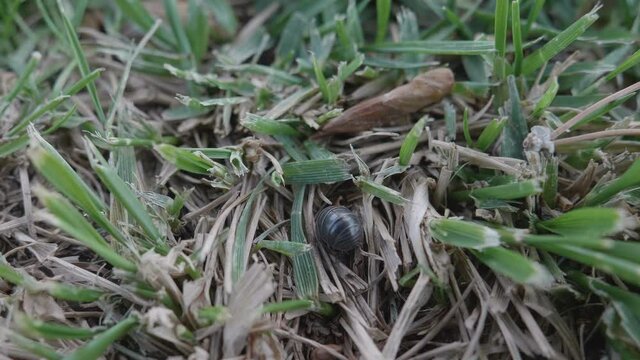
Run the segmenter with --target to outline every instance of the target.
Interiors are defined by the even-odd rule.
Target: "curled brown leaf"
[[[439,102],[450,93],[454,83],[454,76],[451,70],[447,68],[436,68],[416,77],[406,84],[398,87],[389,92],[360,103],[350,108],[325,126],[314,137],[320,137],[333,134],[352,133],[367,130],[376,127],[391,126],[397,123],[408,115],[417,111],[429,105]]]

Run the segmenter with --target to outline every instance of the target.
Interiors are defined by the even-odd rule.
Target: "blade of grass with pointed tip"
[[[152,27],[155,21],[153,16],[149,14],[147,10],[140,1],[134,0],[115,0],[115,2],[122,12],[123,14],[146,32]],[[175,47],[176,41],[173,35],[168,29],[161,27],[157,33],[157,38],[164,43],[172,48]]]
[[[634,160],[634,162],[625,173],[608,183],[599,187],[594,188],[591,192],[586,195],[580,205],[583,206],[594,206],[601,205],[620,193],[631,188],[637,187],[640,183],[640,159]]]
[[[555,56],[564,50],[588,29],[598,18],[597,12],[599,8],[598,6],[591,11],[572,24],[561,32],[548,42],[541,48],[523,59],[522,68],[522,75],[530,75]]]
[[[246,269],[248,257],[245,250],[247,241],[253,240],[246,238],[249,225],[250,217],[253,212],[253,205],[259,194],[262,193],[265,177],[258,183],[252,191],[241,213],[241,215],[236,228],[235,239],[232,251],[232,280],[234,285],[242,276]]]
[[[344,160],[336,158],[330,159],[311,160],[291,162],[282,165],[284,179],[287,184],[309,184],[332,183],[348,180],[351,176],[348,165]]]
[[[20,330],[24,334],[34,338],[50,340],[78,340],[90,338],[105,329],[100,328],[96,329],[90,328],[73,327],[32,318],[22,313],[16,313],[14,319],[16,325]]]
[[[10,130],[7,133],[8,136],[12,136],[16,135],[22,131],[26,128],[33,122],[37,120],[42,117],[46,113],[52,111],[57,108],[60,104],[70,97],[67,95],[62,95],[48,101],[43,104],[39,106],[32,112],[21,120]]]
[[[394,204],[401,205],[407,201],[402,196],[400,192],[397,191],[375,182],[362,176],[358,176],[354,181],[356,185],[360,190],[364,192],[372,195],[386,201],[390,202]]]
[[[494,43],[487,41],[480,40],[476,41],[458,40],[443,41],[435,40],[429,40],[427,41],[405,41],[390,43],[382,43],[363,47],[363,50],[384,53],[407,53],[441,55],[486,55],[493,54],[496,50]]]
[[[449,102],[445,100],[443,108],[444,108],[444,119],[446,127],[447,133],[447,139],[450,141],[455,141],[457,132],[456,119],[456,110],[454,106]]]
[[[22,90],[31,77],[31,75],[42,58],[41,53],[37,52],[33,52],[23,70],[10,91],[0,99],[0,118],[1,118],[9,105],[16,97]]]
[[[213,15],[215,19],[217,24],[219,24],[226,33],[227,36],[231,36],[235,34],[239,26],[235,11],[234,10],[227,0],[209,0],[203,2],[203,5],[208,6],[212,15]]]
[[[91,72],[88,62],[80,44],[77,33],[76,33],[73,25],[67,16],[62,5],[61,0],[57,0],[58,8],[61,14],[66,37],[69,44],[74,55],[75,60],[82,76],[84,77],[88,76]],[[87,85],[87,89],[94,106],[98,119],[103,125],[106,121],[106,117],[98,95],[97,88],[93,82],[89,82]]]
[[[128,215],[134,218],[136,222],[151,241],[157,252],[161,254],[167,254],[169,249],[163,237],[158,230],[145,206],[141,203],[138,197],[127,183],[117,174],[116,170],[105,161],[98,152],[96,148],[87,142],[92,155],[89,157],[91,166],[105,186],[118,201],[127,211]]]
[[[555,218],[537,223],[537,227],[561,235],[583,235],[597,237],[607,235],[612,235],[628,229],[633,229],[637,223],[624,211],[620,209],[610,208],[594,208],[586,207],[573,210],[563,214]]]
[[[53,297],[59,299],[68,301],[85,302],[87,303],[96,301],[104,294],[102,291],[95,289],[75,286],[65,283],[50,281],[45,282],[45,290]]]
[[[540,98],[536,104],[533,111],[531,115],[532,118],[537,118],[542,115],[542,114],[553,102],[556,96],[559,89],[559,85],[557,77],[553,77],[552,81],[548,88],[545,92]]]
[[[127,242],[122,234],[115,225],[110,222],[106,215],[107,209],[105,204],[51,145],[43,139],[33,127],[29,127],[28,131],[30,139],[30,147],[28,155],[33,165],[40,174],[59,191],[88,214],[90,218],[107,231],[117,240],[122,243]]]
[[[496,3],[494,19],[494,46],[496,51],[494,59],[494,76],[499,80],[506,78],[506,61],[505,56],[506,52],[508,16],[509,10],[508,0],[497,0]]]
[[[401,146],[399,153],[399,157],[398,161],[399,165],[404,166],[408,166],[415,150],[418,144],[419,139],[423,133],[428,117],[422,117],[412,128],[407,135],[404,140]]]
[[[510,103],[510,113],[506,124],[503,130],[503,138],[500,148],[502,156],[523,159],[523,142],[528,133],[528,128],[526,120],[523,115],[520,103],[520,97],[515,78],[513,75],[509,75],[507,79],[508,88]]]
[[[14,344],[18,347],[26,351],[39,357],[44,358],[48,360],[63,360],[63,356],[55,351],[55,349],[50,346],[40,342],[29,339],[15,332],[11,331],[7,335],[10,340]]]
[[[89,341],[65,357],[66,360],[94,360],[99,358],[107,350],[110,345],[133,330],[134,327],[138,325],[138,319],[134,315],[121,321],[117,324],[99,334]]]
[[[541,248],[548,251],[593,267],[608,273],[613,274],[630,283],[636,285],[640,285],[640,265],[635,261],[626,260],[602,252],[602,251],[590,249],[578,246],[568,245],[556,242],[543,243],[536,243],[536,248]]]
[[[306,27],[308,20],[302,13],[296,12],[290,18],[282,32],[277,46],[275,51],[277,59],[281,62],[288,62],[292,60],[297,52],[302,42],[304,33],[304,32],[300,30]]]
[[[542,197],[546,204],[551,208],[555,208],[556,204],[557,193],[558,187],[558,169],[559,159],[556,157],[552,157],[549,161],[546,166],[546,172],[545,170],[546,178],[543,187]]]
[[[539,180],[527,180],[520,182],[486,187],[477,189],[455,192],[451,194],[453,199],[458,200],[462,200],[466,198],[472,198],[482,200],[511,200],[518,199],[538,194],[543,191]]]
[[[526,235],[521,238],[522,242],[534,246],[540,246],[553,247],[555,242],[560,245],[569,245],[593,250],[619,259],[631,261],[635,263],[640,257],[640,244],[636,242],[611,240],[612,239],[594,237],[587,234],[573,234],[564,236],[552,235]]]
[[[274,303],[270,303],[263,305],[261,312],[265,314],[268,313],[274,313],[292,311],[308,310],[312,310],[315,306],[315,302],[311,300],[301,299],[297,299],[295,300],[287,300],[280,302]]]
[[[74,95],[84,88],[90,83],[93,83],[96,79],[100,77],[101,73],[105,71],[105,68],[99,68],[94,70],[70,86],[64,91],[64,95],[70,95],[68,96]]]
[[[217,165],[214,161],[204,156],[199,156],[194,152],[167,144],[158,144],[153,147],[163,158],[181,170],[193,173],[204,175],[210,174],[210,169]]]
[[[263,240],[259,242],[253,247],[257,250],[265,249],[279,253],[289,257],[293,257],[304,254],[312,249],[311,245],[302,243],[298,243],[289,241],[267,240]]]
[[[52,281],[43,281],[39,282],[29,276],[19,272],[3,260],[0,260],[0,277],[6,281],[15,285],[23,286],[29,291],[37,292],[42,291],[46,292],[56,299],[81,302],[93,302],[100,298],[104,293],[95,289],[77,287],[69,284]]]
[[[523,37],[525,40],[528,36],[529,32],[533,25],[536,20],[540,14],[545,2],[545,0],[534,0],[534,3],[532,8],[529,13],[525,27],[522,33],[523,33]]]
[[[512,33],[512,39],[514,47],[514,75],[519,76],[521,72],[522,63],[523,57],[523,51],[521,26],[520,11],[520,4],[519,0],[514,0],[511,4]]]
[[[383,42],[385,38],[387,33],[390,14],[391,14],[391,0],[376,0],[376,14],[377,24],[375,42],[378,43]]]
[[[301,133],[286,123],[250,113],[247,113],[241,124],[250,130],[257,133],[269,135],[286,135],[294,137],[300,137]]]
[[[211,28],[208,22],[208,15],[206,11],[202,11],[202,6],[198,0],[188,0],[188,21],[186,25],[186,31],[194,56],[196,63],[200,62],[205,55],[207,50]]]
[[[68,200],[56,193],[51,192],[42,188],[35,188],[33,191],[46,208],[50,211],[53,216],[46,219],[53,225],[65,231],[104,259],[113,266],[131,272],[137,272],[137,266],[113,250],[107,242],[79,212],[75,208]]]
[[[317,272],[311,252],[305,252],[305,253],[292,257],[294,280],[296,287],[295,291],[299,298],[306,299],[317,299],[319,286]],[[291,241],[296,243],[307,244],[303,228],[303,223],[302,210],[305,199],[305,185],[294,187],[294,199],[291,214]]]
[[[473,251],[473,254],[482,262],[497,273],[508,277],[518,283],[531,285],[543,288],[547,288],[553,282],[553,278],[549,272],[540,264],[531,260],[516,252],[499,246]]]
[[[192,108],[197,109],[201,109],[209,107],[232,105],[243,103],[249,100],[243,97],[233,97],[217,98],[213,98],[202,100],[179,94],[177,94],[176,99],[183,104]]]
[[[507,118],[492,119],[487,126],[483,130],[479,136],[476,143],[476,147],[482,151],[487,151],[492,144],[498,139],[507,123]]]
[[[475,223],[466,221],[451,219],[436,219],[429,222],[429,227],[432,233],[433,237],[442,242],[451,245],[465,248],[478,249],[482,249],[499,246],[500,244],[500,234],[495,230],[485,226]]]
[[[467,147],[473,147],[474,143],[471,137],[469,125],[468,108],[465,108],[463,115],[463,119],[462,123],[463,127],[463,136],[464,136]]]

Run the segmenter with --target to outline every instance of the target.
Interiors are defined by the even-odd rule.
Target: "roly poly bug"
[[[357,248],[362,244],[364,233],[363,227],[359,218],[350,210],[343,206],[330,206],[321,210],[316,217],[316,238],[333,251],[348,252]]]

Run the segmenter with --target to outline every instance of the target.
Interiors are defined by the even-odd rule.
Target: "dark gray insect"
[[[364,235],[363,227],[359,218],[350,210],[343,206],[330,206],[321,210],[316,217],[316,238],[323,243],[331,250],[341,252],[348,252],[355,249],[361,245]]]

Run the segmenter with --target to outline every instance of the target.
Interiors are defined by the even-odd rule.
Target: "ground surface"
[[[0,18],[0,312],[0,355],[9,358],[234,358],[321,359],[540,358],[561,359],[640,358],[640,249],[637,231],[640,175],[638,114],[640,3],[636,0],[607,1],[601,6],[591,1],[280,1],[211,0],[191,1],[4,1]],[[354,252],[336,252],[319,240],[314,215],[331,204],[349,207],[363,226],[364,240]]]

